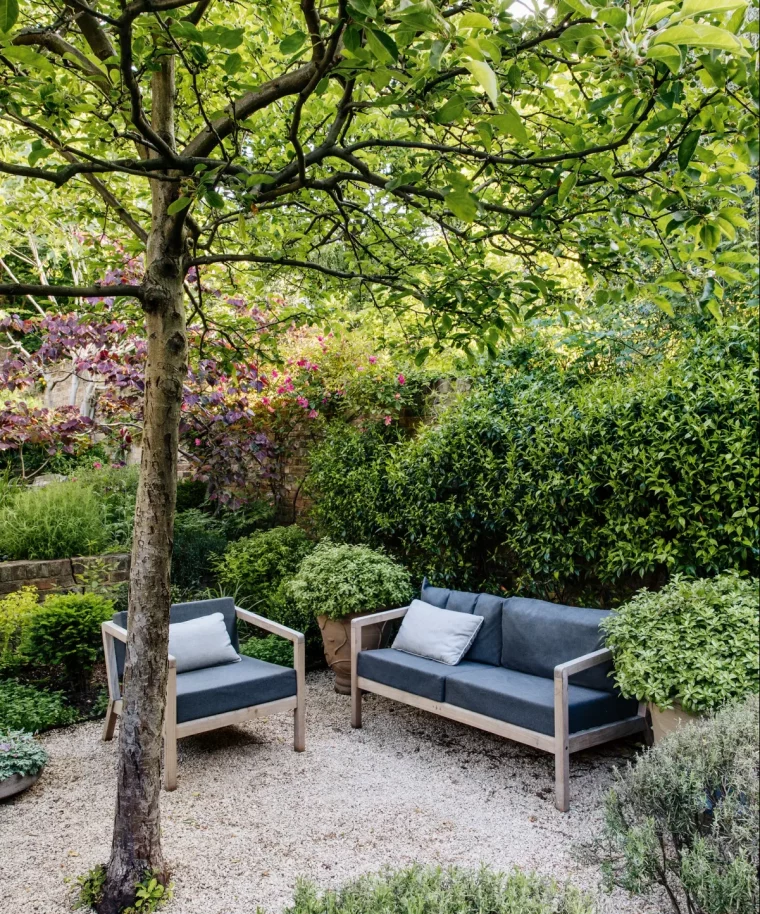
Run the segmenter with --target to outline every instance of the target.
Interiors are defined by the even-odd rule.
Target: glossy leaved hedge
[[[470,394],[432,425],[406,440],[390,440],[385,432],[337,428],[313,455],[310,481],[316,521],[333,539],[385,546],[416,574],[461,587],[528,593],[612,605],[643,584],[657,586],[674,572],[705,576],[730,568],[757,571],[758,549],[756,524],[758,385],[756,327],[722,327],[691,341],[662,365],[641,367],[619,377],[591,377],[555,366],[530,373],[513,367],[474,383]]]

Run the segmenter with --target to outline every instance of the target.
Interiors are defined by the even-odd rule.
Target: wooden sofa
[[[645,704],[620,698],[609,676],[612,668],[610,652],[604,648],[599,623],[607,611],[563,606],[542,601],[445,590],[429,586],[425,580],[420,599],[440,608],[483,615],[484,621],[472,646],[459,665],[451,666],[389,648],[363,650],[363,635],[370,626],[384,625],[404,617],[408,606],[353,619],[351,635],[352,672],[351,721],[354,728],[362,727],[361,693],[371,692],[522,743],[555,755],[555,806],[564,813],[569,807],[569,754],[618,738],[639,733],[651,744],[651,730]]]
[[[305,750],[305,640],[303,634],[236,606],[232,598],[219,598],[172,605],[170,622],[183,622],[213,613],[222,613],[233,647],[238,650],[237,619],[294,642],[294,670],[243,655],[239,663],[229,663],[177,674],[175,659],[170,654],[164,732],[164,789],[173,791],[177,785],[177,739],[281,712],[292,712],[294,717],[294,750]],[[120,679],[123,673],[127,627],[127,612],[121,612],[102,625],[109,694],[109,699],[102,737],[106,741],[112,739],[117,719],[121,711]]]

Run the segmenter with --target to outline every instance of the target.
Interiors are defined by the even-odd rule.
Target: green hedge
[[[590,377],[561,367],[557,359],[545,358],[536,371],[502,364],[475,381],[470,394],[415,437],[393,442],[381,431],[335,426],[326,442],[313,453],[309,483],[317,525],[334,539],[382,546],[403,559],[417,577],[427,574],[442,584],[534,594],[612,604],[643,584],[658,585],[674,572],[707,576],[731,567],[756,572],[758,565],[756,518],[758,389],[756,328],[723,327],[694,340],[659,366],[641,367],[621,377]]]

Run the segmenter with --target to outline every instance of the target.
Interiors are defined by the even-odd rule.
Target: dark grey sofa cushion
[[[458,671],[480,665],[462,661],[456,667],[389,648],[359,652],[358,658],[358,675],[377,682],[439,702],[444,701],[445,679],[453,671]]]
[[[294,670],[242,655],[240,662],[190,671],[177,675],[177,722],[183,722],[261,704],[296,695],[296,675]]]
[[[172,605],[170,611],[170,623],[180,623],[206,615],[219,612],[224,616],[225,625],[229,634],[232,645],[236,652],[239,650],[234,599],[229,597],[211,599],[177,604]],[[125,652],[124,645],[116,640],[115,645],[118,672],[121,677],[123,671]],[[127,625],[127,611],[122,611],[113,616],[114,623],[126,629]]]
[[[601,620],[609,615],[609,611],[566,606],[525,598],[512,597],[505,600],[502,618],[502,644],[501,665],[509,669],[546,678],[553,678],[555,666],[603,647],[603,634],[598,627]],[[572,678],[573,684],[610,692],[614,691],[614,681],[608,677],[613,665],[609,663],[580,673]]]
[[[483,622],[472,646],[464,656],[464,660],[471,660],[477,663],[488,663],[498,666],[501,661],[501,633],[502,623],[501,618],[504,604],[504,600],[489,593],[480,593],[475,603],[475,616],[483,616]]]
[[[445,608],[450,611],[463,612],[461,613],[473,614],[478,597],[478,594],[474,593],[451,590]]]
[[[447,603],[451,590],[431,586],[426,577],[423,580],[421,590],[421,600],[431,605],[441,608],[447,608]]]
[[[447,703],[528,729],[554,736],[554,693],[552,680],[504,668],[480,664],[474,669],[454,668],[445,681],[445,699]],[[570,685],[568,694],[569,704],[569,724],[571,733],[621,720],[637,714],[637,700],[625,700],[606,691],[601,691]]]

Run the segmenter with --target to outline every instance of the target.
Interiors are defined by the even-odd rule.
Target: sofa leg
[[[352,685],[351,698],[351,726],[356,729],[362,728],[362,691],[357,687]]]
[[[114,702],[110,699],[107,706],[107,708],[102,733],[102,741],[110,741],[113,739],[117,717],[117,715],[114,709]]]

